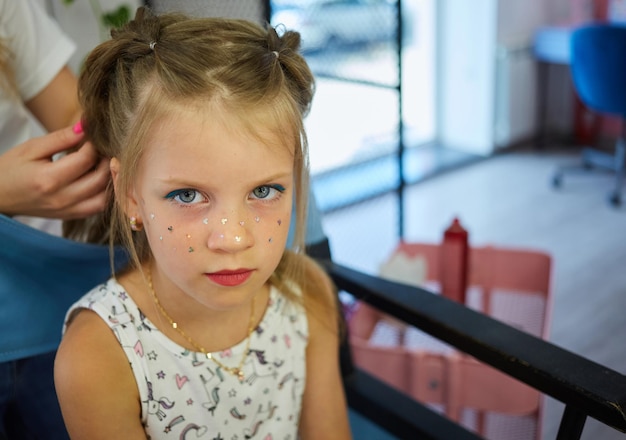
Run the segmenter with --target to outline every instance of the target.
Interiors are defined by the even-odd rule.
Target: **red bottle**
[[[446,297],[465,305],[468,276],[469,253],[468,232],[461,224],[458,218],[454,218],[452,224],[444,231],[443,242],[441,246],[441,294]]]

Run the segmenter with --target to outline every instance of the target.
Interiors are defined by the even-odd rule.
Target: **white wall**
[[[547,2],[544,0],[498,0],[497,25],[497,38],[499,43],[528,43],[532,42],[535,31],[537,28],[547,23],[548,12]]]
[[[545,0],[526,0],[522,2],[515,0],[499,0],[498,9],[497,51],[495,63],[496,74],[495,91],[496,104],[494,116],[494,148],[506,147],[517,142],[528,140],[534,136],[539,128],[537,115],[538,101],[537,86],[538,88],[537,67],[533,52],[533,42],[536,30],[547,22],[547,9]]]
[[[493,140],[494,74],[493,60],[496,46],[497,16],[497,0],[444,0],[439,3],[439,23],[438,72],[439,88],[438,129],[440,142],[450,148],[485,155],[491,152]]]
[[[548,10],[543,0],[440,0],[439,5],[439,45],[438,52],[439,104],[439,140],[447,147],[481,155],[490,155],[497,146],[502,146],[533,134],[536,127],[536,71],[530,50],[536,29],[548,22]],[[509,51],[507,56],[514,55],[504,59],[502,51]]]

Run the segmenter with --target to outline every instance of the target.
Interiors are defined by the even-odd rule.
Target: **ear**
[[[139,207],[133,190],[130,188],[127,194],[120,194],[121,189],[119,184],[120,162],[115,156],[110,161],[110,168],[116,200],[119,202],[127,216],[131,217],[137,215]]]

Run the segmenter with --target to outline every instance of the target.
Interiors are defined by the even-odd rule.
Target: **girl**
[[[110,162],[114,190],[109,209],[98,219],[72,226],[72,234],[100,242],[106,235],[113,245],[124,244],[132,264],[105,284],[96,287],[70,309],[55,366],[57,392],[70,436],[75,439],[184,439],[188,432],[205,439],[350,439],[345,399],[338,364],[339,322],[333,288],[321,268],[297,250],[302,249],[308,176],[306,140],[302,121],[310,105],[314,87],[312,73],[298,52],[299,34],[287,30],[283,35],[242,20],[188,18],[174,13],[155,17],[146,8],[139,8],[135,19],[89,55],[79,82],[85,132]],[[293,199],[297,205],[295,251],[285,251]]]

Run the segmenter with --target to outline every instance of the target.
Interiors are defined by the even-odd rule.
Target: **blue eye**
[[[179,189],[181,190],[176,190],[169,193],[164,198],[174,200],[183,204],[189,204],[201,202],[204,198],[201,195],[197,190],[189,189]]]
[[[277,185],[263,185],[255,188],[252,192],[254,197],[260,199],[264,199],[273,198],[277,196],[281,193],[285,191],[285,188],[281,185],[275,184]]]

